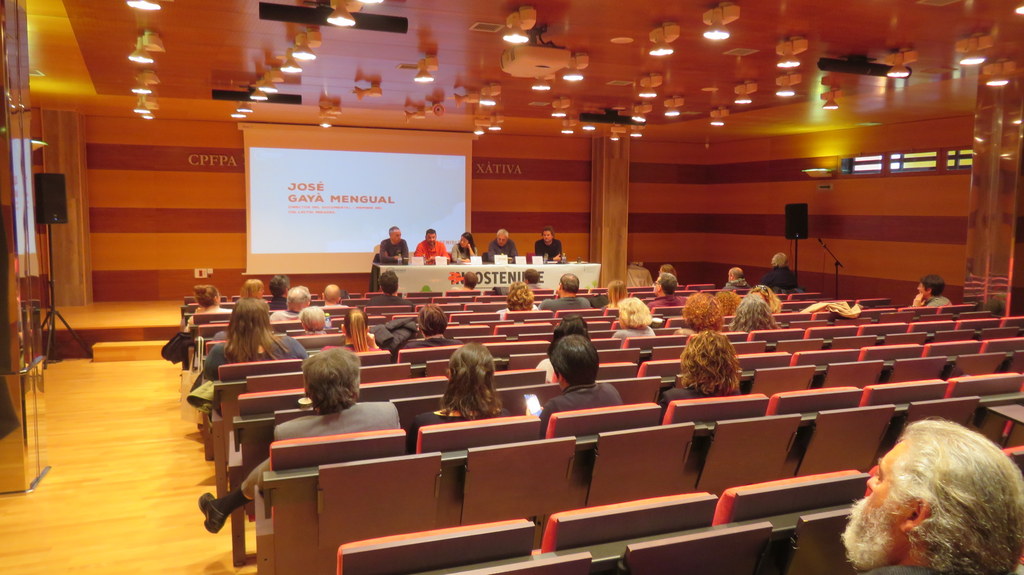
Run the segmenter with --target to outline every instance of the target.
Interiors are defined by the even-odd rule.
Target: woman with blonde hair
[[[739,394],[740,367],[735,350],[727,336],[715,331],[707,330],[690,337],[680,357],[680,372],[676,387],[663,393],[660,402],[664,409],[673,400],[731,396]]]
[[[620,302],[628,297],[628,292],[626,288],[626,284],[620,280],[616,280],[609,283],[607,292],[608,304],[604,309],[618,309]]]
[[[204,379],[211,381],[218,380],[218,368],[224,364],[281,359],[305,359],[309,356],[302,345],[290,337],[274,333],[269,322],[269,307],[264,300],[250,297],[240,299],[232,311],[229,321],[226,341],[215,344],[207,355],[204,364]]]
[[[537,310],[538,309],[534,302],[534,295],[525,282],[515,282],[509,287],[509,291],[506,299],[507,307],[498,311],[500,320],[505,320],[507,316],[508,312]]]
[[[361,352],[379,350],[373,335],[369,332],[366,317],[363,311],[357,308],[351,308],[346,315],[342,328],[345,339],[346,347],[356,352]]]
[[[763,298],[768,305],[771,313],[780,313],[782,310],[782,304],[780,299],[776,294],[773,289],[765,285],[758,285],[753,288],[748,293],[756,294]]]
[[[253,298],[262,299],[264,294],[264,285],[262,281],[258,279],[249,279],[244,282],[240,291],[240,298]]]
[[[619,301],[619,313],[618,320],[619,328],[612,337],[620,339],[625,339],[631,337],[654,336],[655,332],[651,329],[652,315],[647,305],[637,298],[631,297]]]
[[[747,332],[755,330],[775,329],[779,328],[772,315],[768,305],[760,295],[752,292],[744,297],[737,309],[730,327],[730,331],[743,331]]]

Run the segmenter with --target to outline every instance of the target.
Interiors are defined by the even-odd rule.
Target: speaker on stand
[[[798,279],[798,254],[799,240],[808,238],[808,203],[785,204],[785,237],[794,241],[794,276]]]
[[[46,333],[45,364],[61,361],[56,354],[55,337],[56,320],[59,319],[66,329],[78,343],[88,357],[93,357],[89,348],[56,307],[53,256],[52,225],[68,223],[65,178],[63,174],[51,173],[36,173],[34,177],[36,208],[36,222],[47,227],[48,309],[42,325]]]

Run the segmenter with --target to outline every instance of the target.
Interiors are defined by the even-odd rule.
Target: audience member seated
[[[654,291],[655,297],[646,304],[652,309],[659,307],[675,307],[682,306],[686,303],[684,299],[674,295],[679,283],[675,275],[668,273],[661,273],[654,284]]]
[[[470,232],[464,232],[460,237],[459,242],[452,248],[451,257],[453,263],[470,263],[472,257],[477,255],[474,238]]]
[[[683,318],[687,326],[676,331],[676,335],[688,335],[702,332],[706,330],[721,331],[723,327],[723,316],[719,302],[716,298],[706,293],[698,293],[689,297],[683,310]]]
[[[728,280],[722,289],[726,291],[732,291],[738,289],[750,288],[750,286],[745,279],[744,273],[742,269],[738,267],[733,267],[728,272]]]
[[[445,423],[476,420],[509,415],[508,411],[502,407],[501,399],[495,390],[493,380],[495,368],[492,356],[488,349],[478,343],[469,343],[454,352],[450,359],[447,374],[449,381],[437,411],[419,414],[414,419],[408,430],[408,449],[410,453],[415,451],[419,429],[424,426]]]
[[[299,314],[299,319],[306,335],[317,335],[326,333],[327,323],[327,319],[322,307],[316,306],[310,306],[302,310]]]
[[[515,282],[509,287],[509,291],[506,299],[507,307],[498,311],[500,320],[506,320],[508,312],[523,311],[534,311],[538,309],[534,302],[534,294],[524,282]]]
[[[447,259],[451,259],[442,241],[438,242],[436,238],[437,234],[435,229],[426,229],[424,240],[418,244],[414,255],[417,257],[424,257],[424,264],[434,264],[436,258],[441,257]]]
[[[272,297],[269,303],[269,310],[274,311],[283,310],[287,309],[287,295],[290,288],[290,280],[287,275],[279,274],[272,277],[269,283],[269,287]]]
[[[796,275],[788,268],[788,259],[785,253],[780,252],[773,255],[771,259],[772,270],[763,276],[759,283],[769,287],[777,292],[784,293],[798,289]]]
[[[347,311],[342,327],[342,331],[345,337],[345,347],[356,352],[361,352],[377,350],[379,349],[373,334],[369,332],[366,317],[363,311],[358,308],[352,308]]]
[[[659,275],[666,273],[670,274],[678,279],[678,275],[673,265],[667,263],[661,265],[659,269]]]
[[[540,416],[542,436],[546,431],[549,419],[553,413],[565,411],[622,405],[621,397],[615,387],[605,383],[595,383],[600,361],[596,349],[587,337],[580,335],[568,335],[558,340],[551,355],[551,362],[554,369],[556,382],[562,390],[561,395],[553,398],[546,403]]]
[[[343,306],[342,300],[350,297],[347,291],[342,289],[336,284],[330,284],[324,288],[323,296],[325,306]]]
[[[479,281],[479,277],[477,273],[472,271],[469,271],[462,274],[463,281],[462,285],[454,286],[451,291],[470,291],[475,289]]]
[[[556,383],[556,379],[553,366],[551,360],[551,356],[558,341],[564,337],[570,335],[579,335],[589,339],[589,332],[585,320],[579,316],[571,316],[563,319],[554,329],[551,342],[548,347],[547,352],[548,357],[541,361],[535,369],[545,370],[545,383]]]
[[[739,395],[740,368],[735,349],[726,336],[719,332],[708,330],[699,333],[690,338],[680,357],[681,372],[675,387],[663,393],[659,403],[666,409],[669,403],[676,400]]]
[[[319,353],[303,363],[303,372],[306,395],[311,401],[314,414],[289,421],[275,427],[274,438],[280,440],[399,428],[398,411],[391,402],[375,402],[359,403],[360,364],[358,358],[347,350],[336,348]],[[211,534],[219,531],[232,511],[244,505],[255,497],[255,489],[261,484],[263,473],[269,469],[269,459],[254,468],[239,488],[218,499],[208,492],[199,497],[199,506],[205,517],[204,526]]]
[[[389,237],[381,241],[379,251],[379,253],[376,258],[381,264],[400,264],[409,260],[409,251],[407,243],[401,236],[401,229],[397,226],[392,226],[389,230]]]
[[[912,306],[916,307],[925,306],[934,307],[951,305],[951,301],[947,298],[941,295],[945,288],[945,283],[942,277],[934,274],[930,274],[921,278],[917,290],[917,295],[913,301]]]
[[[264,300],[253,298],[242,298],[236,303],[229,320],[226,341],[215,344],[205,358],[204,367],[204,378],[209,381],[218,380],[218,368],[224,364],[271,360],[276,359],[305,359],[308,355],[302,345],[290,337],[273,333],[270,323],[268,306]]]
[[[753,292],[743,297],[737,309],[729,328],[730,331],[742,331],[747,332],[755,330],[778,329],[779,327],[772,315],[768,305],[760,295]]]
[[[374,306],[384,306],[407,305],[412,306],[413,303],[397,295],[399,284],[398,275],[393,271],[389,270],[380,274],[379,280],[379,286],[383,294],[379,294],[371,297],[366,305],[367,307]]]
[[[244,282],[240,290],[240,298],[253,298],[262,299],[264,295],[264,285],[262,281],[258,279],[249,279]]]
[[[781,300],[772,289],[767,286],[759,284],[759,285],[752,287],[749,293],[753,293],[762,297],[768,305],[771,313],[780,313],[782,310],[782,305]]]
[[[462,344],[461,340],[446,338],[444,335],[448,322],[446,315],[437,304],[426,304],[420,311],[418,315],[418,328],[423,335],[423,339],[410,340],[405,344],[405,348],[416,348],[458,345]]]
[[[523,281],[530,290],[541,288],[540,281],[541,277],[539,271],[533,268],[529,268],[523,272]]]
[[[718,302],[722,316],[731,316],[735,314],[735,312],[741,301],[741,297],[733,291],[719,291],[715,297]]]
[[[560,240],[556,239],[553,226],[545,226],[542,231],[541,238],[535,242],[534,250],[535,256],[543,257],[545,262],[552,261],[558,262],[562,261],[562,255],[563,249]]]
[[[507,229],[499,229],[496,233],[496,238],[489,243],[487,254],[489,261],[493,262],[496,255],[506,255],[510,260],[519,255],[515,243],[509,237]]]
[[[197,304],[194,314],[211,313],[227,311],[220,307],[220,296],[219,292],[215,286],[207,284],[194,285],[193,291]],[[187,324],[193,325],[193,318],[189,317]]]
[[[857,571],[873,574],[949,574],[1002,575],[1016,572],[1024,539],[1024,482],[1019,469],[989,439],[956,424],[941,420],[924,420],[907,425],[899,443],[880,460],[877,473],[868,480],[866,497],[855,505],[842,538],[849,561]]]
[[[608,292],[607,290],[608,303],[605,307],[605,309],[618,309],[620,302],[628,297],[628,293],[625,282],[618,280],[614,280],[608,284]]]
[[[652,317],[650,310],[642,301],[635,297],[631,297],[620,301],[618,319],[619,328],[612,337],[622,339],[633,337],[651,336],[656,335],[651,327]]]
[[[557,299],[548,299],[541,302],[538,309],[555,311],[571,309],[586,309],[591,308],[590,302],[585,298],[576,296],[579,289],[579,280],[576,275],[568,273],[561,276],[558,287],[555,293]]]
[[[310,306],[311,300],[311,295],[308,289],[304,286],[296,286],[289,289],[287,293],[287,309],[273,312],[270,317],[270,321],[292,321],[298,319],[302,310]]]

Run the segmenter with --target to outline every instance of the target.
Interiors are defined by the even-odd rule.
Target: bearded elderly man
[[[959,425],[941,420],[926,420],[909,424],[896,446],[881,459],[876,475],[868,480],[868,495],[856,504],[842,539],[850,562],[860,572],[876,575],[1004,575],[1015,571],[1024,543],[1024,481],[1018,467],[988,439]]]

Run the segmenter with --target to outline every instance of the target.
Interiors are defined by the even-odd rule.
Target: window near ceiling
[[[927,152],[897,153],[893,153],[889,155],[889,169],[890,173],[903,173],[912,172],[935,171],[938,169],[938,151],[929,151]]]
[[[968,170],[972,168],[973,162],[973,150],[969,149],[955,149],[946,151],[946,170]]]
[[[869,156],[860,156],[849,158],[845,158],[841,160],[841,172],[844,174],[881,174],[883,167],[884,155],[873,155]]]

